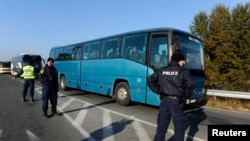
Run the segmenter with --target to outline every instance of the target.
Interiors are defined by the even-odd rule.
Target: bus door
[[[80,89],[81,87],[81,54],[82,50],[81,46],[76,46],[78,47],[74,47],[73,50],[73,60],[74,58],[73,65],[73,70],[71,71],[72,73],[72,78],[74,81],[74,88],[76,88]]]
[[[148,49],[148,67],[147,76],[149,76],[155,72],[157,70],[164,66],[168,66],[167,65],[169,61],[169,55],[168,57],[169,51],[169,44],[168,33],[156,33],[151,35],[151,43]],[[160,101],[156,93],[152,92],[147,85],[147,103],[150,104],[158,106]]]

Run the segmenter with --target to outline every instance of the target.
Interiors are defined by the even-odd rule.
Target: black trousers
[[[33,99],[34,93],[34,88],[35,88],[34,84],[35,80],[33,79],[24,79],[23,90],[22,94],[24,98],[27,94],[29,88],[29,91],[30,95]]]
[[[43,85],[42,92],[42,108],[43,112],[47,112],[48,108],[49,100],[51,104],[51,109],[52,111],[56,111],[57,105],[57,101],[58,97],[57,90],[55,87],[47,85]]]

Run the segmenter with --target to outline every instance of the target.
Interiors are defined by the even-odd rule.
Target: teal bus
[[[54,65],[58,70],[60,89],[65,90],[68,88],[72,88],[107,96],[114,98],[117,103],[124,106],[128,105],[132,102],[136,102],[141,103],[158,106],[159,102],[158,96],[150,90],[146,83],[147,77],[160,68],[169,64],[172,53],[177,50],[181,51],[186,56],[186,63],[185,67],[190,70],[192,76],[196,83],[196,88],[191,97],[189,103],[204,103],[206,96],[204,86],[205,77],[204,74],[204,53],[201,39],[189,33],[177,29],[164,27],[164,28],[147,29],[124,33],[97,39],[88,41],[81,42],[64,46],[57,46],[51,48],[49,56],[55,60]]]

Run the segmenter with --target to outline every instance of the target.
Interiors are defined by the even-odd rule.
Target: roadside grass
[[[209,96],[208,99],[208,101],[206,105],[207,107],[211,107],[225,109],[238,111],[245,112],[250,112],[250,100],[243,99],[227,98],[213,96]]]

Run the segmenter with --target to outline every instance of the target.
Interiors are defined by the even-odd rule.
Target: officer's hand
[[[42,68],[39,73],[43,76],[44,74],[45,76],[45,70],[46,69]]]

